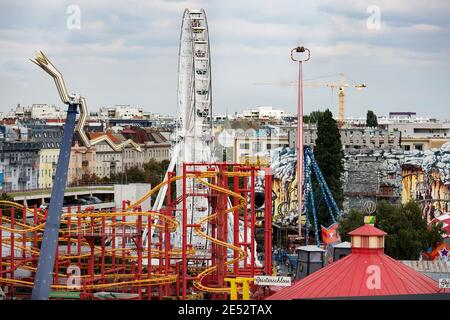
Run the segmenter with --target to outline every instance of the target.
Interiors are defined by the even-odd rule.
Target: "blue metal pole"
[[[74,132],[77,109],[79,105],[75,103],[68,104],[67,116],[64,128],[64,132],[58,160],[55,178],[53,184],[52,192],[48,212],[43,238],[41,245],[36,275],[32,295],[32,300],[48,300],[49,294],[53,279],[53,271],[54,267],[56,250],[58,242],[59,231],[65,190],[72,142]]]

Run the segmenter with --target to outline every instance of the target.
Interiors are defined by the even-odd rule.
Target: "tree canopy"
[[[378,127],[377,115],[376,117],[375,113],[371,110],[368,110],[366,117],[366,126],[371,127]]]
[[[314,149],[314,155],[318,165],[324,177],[326,182],[330,189],[338,207],[342,209],[343,195],[341,176],[343,172],[343,154],[340,134],[336,120],[334,120],[331,111],[327,108],[318,120],[316,145]],[[317,206],[318,212],[317,216],[319,225],[328,226],[331,222],[331,218],[326,205],[322,198],[322,194],[316,182],[315,192],[317,200]]]
[[[305,123],[316,124],[318,123],[319,119],[323,116],[324,112],[319,110],[315,110],[317,111],[312,111],[309,115],[305,115],[303,118]]]
[[[11,207],[14,211],[14,217],[17,218],[21,217],[22,215],[23,214],[21,209],[14,207],[13,207],[10,205],[4,204],[0,204],[0,208],[2,211],[2,215],[6,217],[10,217],[11,215]],[[5,201],[14,202],[14,198],[12,196],[5,192],[2,192],[0,195],[0,199],[1,201]]]
[[[415,260],[419,258],[421,252],[433,246],[442,241],[443,230],[442,229],[442,223],[429,225],[423,216],[420,205],[416,202],[412,201],[402,206],[397,206],[384,201],[378,203],[376,214],[376,222],[375,226],[387,233],[385,240],[385,253],[393,258],[401,260]],[[339,230],[342,241],[350,241],[348,233],[353,230],[363,225],[364,213],[355,210],[351,210],[344,219],[340,221]]]

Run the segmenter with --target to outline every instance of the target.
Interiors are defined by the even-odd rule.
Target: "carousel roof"
[[[352,253],[342,259],[338,260],[300,280],[290,287],[282,289],[268,298],[270,300],[329,298],[348,297],[365,297],[378,296],[434,294],[441,292],[437,282],[394,259],[386,255],[383,248],[353,248]],[[365,225],[349,233],[354,236],[384,237],[387,233],[370,225]]]

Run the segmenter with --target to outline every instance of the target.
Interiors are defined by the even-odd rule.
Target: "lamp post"
[[[299,68],[298,91],[298,100],[297,123],[297,142],[296,146],[297,150],[297,190],[298,212],[298,230],[300,239],[302,235],[301,226],[301,218],[303,207],[302,201],[303,189],[303,152],[304,142],[303,119],[303,95],[302,72],[302,62],[310,60],[310,50],[302,46],[291,49],[291,57],[292,61],[298,62]],[[294,53],[300,54],[301,53],[306,53],[308,57],[304,58],[296,57],[295,58]]]

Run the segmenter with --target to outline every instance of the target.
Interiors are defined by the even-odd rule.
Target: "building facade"
[[[51,188],[53,184],[53,179],[55,175],[59,154],[63,132],[62,127],[44,125],[36,124],[28,126],[32,140],[38,143],[39,147],[39,155],[37,165],[38,175],[37,188]]]
[[[16,141],[14,142],[0,141],[0,170],[3,174],[2,191],[6,192],[14,190],[29,190],[37,188],[37,183],[38,169],[36,165],[39,154],[39,148],[38,143],[27,141]]]
[[[90,176],[95,173],[96,165],[96,147],[92,147],[88,148],[84,146],[79,145],[78,141],[74,141],[74,143],[71,149],[71,155],[69,164],[67,184],[70,185],[76,185],[80,179],[84,176]]]

